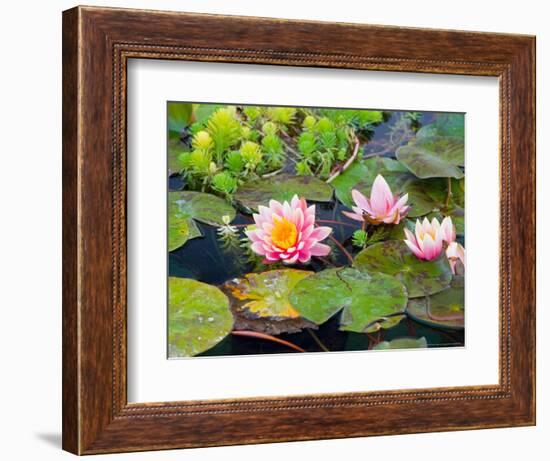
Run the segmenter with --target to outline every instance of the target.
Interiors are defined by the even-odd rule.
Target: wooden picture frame
[[[535,425],[535,38],[530,36],[301,21],[87,7],[76,7],[63,13],[63,449],[76,454],[85,454],[363,436]],[[284,397],[129,404],[126,397],[126,157],[126,63],[133,58],[225,62],[487,76],[500,78],[500,223],[500,314],[499,385]]]

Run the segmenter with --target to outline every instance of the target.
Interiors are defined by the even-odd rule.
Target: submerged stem
[[[331,235],[330,235],[327,237],[333,241],[333,242],[347,258],[351,265],[352,263],[352,266],[354,261],[352,255],[348,252],[340,242]]]
[[[353,224],[335,220],[331,220],[317,219],[316,221],[317,223],[328,224],[332,224],[341,225],[353,228],[357,228],[357,226],[353,225]]]
[[[319,338],[314,332],[314,331],[309,328],[306,329],[316,343],[322,350],[326,352],[330,352],[330,351],[322,342]]]
[[[452,184],[450,176],[448,179],[447,177],[447,194],[445,203],[445,207],[448,208],[453,194],[452,193]]]
[[[306,352],[305,350],[298,346],[288,341],[283,340],[279,338],[263,333],[251,331],[243,330],[235,330],[231,332],[232,335],[237,336],[251,337],[270,341],[284,345],[295,350],[299,352]]]

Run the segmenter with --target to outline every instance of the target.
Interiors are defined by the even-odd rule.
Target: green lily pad
[[[409,230],[414,233],[415,229],[415,220],[410,219],[406,218],[406,219],[401,220],[399,224],[395,225],[388,225],[388,232],[386,236],[385,240],[402,240],[406,238],[404,231],[405,227]]]
[[[371,171],[365,166],[363,162],[355,161],[342,173],[334,179],[331,183],[334,188],[337,199],[346,206],[350,208],[354,205],[352,200],[351,191],[359,181],[372,177]]]
[[[454,137],[430,136],[417,138],[408,144],[397,149],[396,154],[397,158],[414,174],[419,178],[450,177],[459,179],[465,176],[460,166],[464,166],[464,143],[461,139]]]
[[[419,322],[427,324],[435,327],[453,329],[464,329],[464,280],[463,276],[455,276],[450,287],[434,295],[420,298],[410,299],[407,306],[407,314],[412,318]]]
[[[182,166],[179,158],[180,154],[189,150],[189,148],[183,145],[179,139],[170,139],[168,142],[168,154],[167,158],[168,164],[168,171],[169,175],[173,174],[178,173],[182,170]]]
[[[434,202],[438,204],[441,209],[446,208],[447,197],[448,193],[448,182],[450,179],[451,187],[451,192],[450,201],[448,207],[458,206],[464,209],[465,197],[465,190],[464,178],[459,179],[449,178],[430,178],[432,179],[418,180],[419,183],[423,185],[426,191],[426,194],[430,196]]]
[[[389,341],[383,341],[374,346],[372,350],[380,350],[403,349],[426,348],[428,347],[427,341],[425,337],[419,338],[399,338]]]
[[[195,104],[195,123],[203,125],[207,122],[208,118],[217,110],[224,107],[224,105],[216,104]]]
[[[286,201],[290,201],[294,195],[313,201],[322,202],[327,202],[331,200],[333,193],[332,187],[319,179],[312,176],[294,176],[282,174],[268,178],[249,182],[239,187],[238,191],[234,195],[235,200],[248,209],[256,211],[259,205],[267,205],[271,199],[281,202]]]
[[[289,301],[289,294],[296,284],[303,279],[313,274],[313,272],[294,269],[281,269],[279,270],[272,270],[260,273],[252,273],[246,274],[244,278],[232,280],[225,285],[230,291],[233,297],[241,301],[240,305],[240,309],[245,309],[258,317],[293,318],[301,316],[293,307]]]
[[[451,189],[453,196],[452,195],[453,200],[456,204],[462,208],[466,207],[465,206],[465,179],[463,178],[459,180],[452,180],[451,185]]]
[[[169,200],[168,209],[169,216],[168,223],[168,251],[172,251],[184,245],[189,240],[203,235],[195,222],[187,213],[181,211],[180,206],[173,201]]]
[[[220,198],[210,194],[200,192],[186,191],[177,191],[175,192],[169,192],[169,202],[178,205],[181,214],[200,222],[217,227],[223,225],[223,215],[228,216],[231,222],[235,217],[236,213],[233,207],[224,200]]]
[[[181,134],[182,130],[190,124],[193,116],[193,105],[190,103],[186,103],[170,102],[168,105],[168,125],[169,137],[173,139],[178,139]]]
[[[334,179],[331,183],[335,190],[337,199],[349,208],[354,205],[351,195],[351,190],[355,188],[359,190],[367,196],[370,196],[370,189],[374,180],[378,174],[382,174],[385,178],[393,173],[404,172],[408,171],[405,166],[398,161],[390,158],[382,157],[374,157],[361,161],[356,161],[349,166],[346,170]]]
[[[450,216],[459,218],[464,216],[464,196],[463,179],[459,180],[451,178],[451,188],[452,194],[449,202],[447,199],[448,187],[446,179],[440,178],[423,179],[416,179],[403,187],[409,194],[409,201],[413,206],[408,215],[410,217],[417,217],[426,215],[428,213],[438,213],[442,216]]]
[[[434,122],[424,126],[418,130],[416,135],[418,139],[420,137],[441,136],[449,136],[464,139],[465,131],[464,114],[440,114]]]
[[[235,328],[239,329],[257,331],[275,335],[283,333],[296,333],[305,328],[318,328],[315,324],[303,318],[289,302],[289,294],[296,284],[301,280],[313,274],[313,272],[293,269],[280,269],[257,273],[251,273],[242,278],[234,279],[226,283],[222,288],[231,296],[231,306],[235,319]]]
[[[377,331],[382,328],[386,329],[394,326],[401,321],[407,300],[406,290],[402,283],[392,277],[377,273],[371,274],[351,268],[335,268],[319,272],[299,282],[290,294],[290,302],[302,316],[317,324],[322,324],[343,308],[340,324],[340,330],[360,333]]]
[[[229,308],[229,301],[226,295],[216,287],[191,279],[170,277],[168,283],[169,296],[168,311],[168,336],[169,356],[173,358],[194,356],[211,348],[220,342],[231,332],[233,325],[233,317]]]
[[[387,157],[376,156],[365,159],[362,163],[370,170],[373,171],[373,178],[381,172],[408,172],[408,170],[400,161]]]
[[[418,180],[425,193],[428,197],[427,201],[432,200],[432,204],[433,208],[427,216],[430,220],[434,217],[440,220],[447,216],[451,217],[456,228],[457,234],[464,234],[464,207],[465,203],[464,178],[458,180],[450,177],[451,189],[451,195],[448,199],[448,186],[447,179],[439,178],[431,178],[433,179]],[[408,214],[412,218],[414,215]]]
[[[452,277],[451,270],[443,251],[438,259],[431,261],[419,260],[402,241],[394,240],[389,240],[374,244],[359,252],[355,258],[354,266],[360,270],[372,272],[380,272],[392,276],[403,283],[406,287],[410,298],[424,296],[436,293],[448,287]]]
[[[224,224],[222,217],[225,215],[229,216],[231,222],[235,217],[235,211],[227,202],[220,198],[210,194],[188,191],[169,192],[168,197],[168,250],[172,251],[178,248],[184,244],[190,239],[202,236],[201,232],[197,226],[196,221],[215,226],[220,226]]]

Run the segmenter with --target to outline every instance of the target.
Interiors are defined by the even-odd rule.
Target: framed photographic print
[[[86,7],[77,7],[63,13],[63,447],[70,452],[85,454],[528,425],[535,424],[535,40],[527,36]]]

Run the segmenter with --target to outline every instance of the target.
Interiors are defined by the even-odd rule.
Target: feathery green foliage
[[[297,173],[301,175],[315,175],[323,179],[328,179],[336,161],[342,161],[346,158],[349,147],[349,129],[344,123],[339,125],[332,119],[326,116],[317,119],[312,115],[307,115],[304,119],[302,125],[303,130],[298,139],[297,144],[301,159],[297,166]]]
[[[239,140],[242,134],[241,126],[235,116],[235,109],[229,108],[219,109],[211,115],[207,123],[207,130],[214,142],[214,149],[218,161],[222,160],[222,156],[225,151],[235,145]]]
[[[267,110],[267,115],[270,120],[276,124],[281,125],[282,129],[287,129],[287,127],[293,123],[296,115],[297,109],[290,107],[269,107]]]

